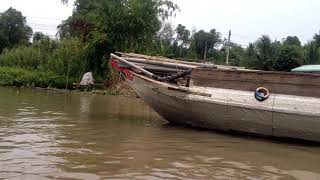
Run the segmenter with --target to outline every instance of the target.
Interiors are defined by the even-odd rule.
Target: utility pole
[[[231,34],[231,30],[229,30],[228,42],[227,47],[227,52],[226,61],[226,65],[229,65],[229,60],[230,50],[230,46]]]

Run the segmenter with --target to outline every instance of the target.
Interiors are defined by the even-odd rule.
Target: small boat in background
[[[320,73],[320,65],[304,65],[302,66],[301,66],[297,68],[291,70],[291,72],[296,72],[311,73]]]
[[[139,96],[150,106],[163,117],[171,123],[216,130],[239,132],[275,137],[291,138],[320,142],[320,74],[313,73],[281,72],[271,72],[250,70],[239,67],[225,66],[173,60],[161,57],[154,57],[129,53],[117,53],[117,55],[111,54],[112,66],[126,76],[126,80]]]

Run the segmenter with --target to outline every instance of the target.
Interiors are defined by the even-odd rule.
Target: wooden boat
[[[171,123],[216,130],[241,132],[266,136],[290,138],[320,142],[320,74],[310,73],[300,73],[270,72],[249,70],[234,67],[197,64],[171,60],[163,58],[151,57],[141,55],[120,53],[119,56],[112,54],[111,57],[113,66],[119,71],[125,74],[126,80],[141,98],[150,106],[163,117]],[[176,73],[172,76],[172,63],[177,67]],[[139,60],[140,63],[145,60],[145,64],[139,64],[132,59]],[[182,74],[189,68],[191,69],[190,73]],[[154,67],[153,71],[145,70]],[[161,67],[165,73],[160,72]],[[157,67],[159,71],[155,71]]]

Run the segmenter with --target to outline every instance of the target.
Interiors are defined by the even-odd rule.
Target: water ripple
[[[301,145],[283,144],[268,141],[247,139],[242,137],[234,137],[210,132],[186,129],[164,125],[163,120],[140,100],[120,97],[88,96],[76,93],[62,94],[44,91],[21,90],[18,95],[15,90],[0,88],[0,151],[0,179],[145,179],[149,180],[168,179],[188,180],[197,179],[320,179],[320,171],[319,167],[320,157],[320,148]]]

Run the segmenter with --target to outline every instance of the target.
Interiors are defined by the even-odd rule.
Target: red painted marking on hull
[[[131,70],[125,68],[119,67],[119,62],[115,60],[111,60],[113,61],[111,63],[114,68],[118,71],[124,73],[124,74],[128,80],[132,81],[133,79],[133,74]]]

